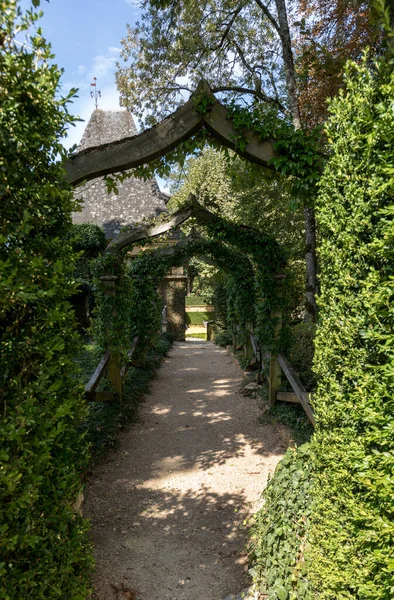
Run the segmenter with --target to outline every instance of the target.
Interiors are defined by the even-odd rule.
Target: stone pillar
[[[173,269],[171,275],[164,278],[160,286],[160,290],[164,305],[166,306],[167,326],[167,331],[174,336],[174,339],[178,341],[185,341],[186,320],[185,301],[187,290],[187,276],[183,275],[183,268],[179,269]]]

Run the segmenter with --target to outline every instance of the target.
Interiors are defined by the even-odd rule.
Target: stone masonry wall
[[[167,307],[167,331],[172,334],[177,341],[185,341],[186,317],[185,302],[187,287],[187,277],[183,276],[167,276],[162,282],[160,288],[161,294],[163,301]]]

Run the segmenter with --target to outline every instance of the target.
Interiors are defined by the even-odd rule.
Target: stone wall
[[[167,308],[167,331],[172,334],[177,341],[185,341],[186,319],[185,302],[187,287],[187,277],[182,275],[169,275],[161,282],[160,291],[163,301]]]
[[[142,221],[156,216],[165,211],[169,196],[160,191],[155,178],[145,181],[132,176],[118,183],[118,195],[112,192],[108,194],[104,178],[98,178],[76,188],[74,194],[80,203],[81,212],[74,212],[72,216],[74,223],[93,223],[103,228],[107,238],[112,239],[120,233],[122,227],[129,226],[134,226]],[[137,130],[130,112],[123,110],[106,111],[97,109],[93,112],[77,150],[84,150],[132,136],[137,135]]]

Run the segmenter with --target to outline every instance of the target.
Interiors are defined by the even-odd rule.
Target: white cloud
[[[111,56],[105,55],[101,55],[94,57],[92,67],[90,73],[98,78],[105,78],[109,73],[113,71],[116,63],[116,58]]]
[[[121,51],[121,48],[110,46],[108,48],[108,53],[111,54],[119,55]]]
[[[77,73],[81,75],[85,74],[86,71],[86,67],[83,65],[79,65],[77,69]]]

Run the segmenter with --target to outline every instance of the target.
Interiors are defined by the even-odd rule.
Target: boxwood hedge
[[[367,56],[360,68],[351,63],[347,68],[346,90],[331,102],[331,115],[327,128],[332,154],[321,181],[317,207],[320,242],[321,294],[319,301],[320,320],[316,336],[315,367],[318,383],[315,405],[318,428],[311,444],[314,455],[313,472],[315,495],[308,554],[309,576],[314,589],[319,591],[318,598],[380,600],[394,597],[394,319],[394,229],[393,225],[394,205],[394,91],[393,56],[389,55],[372,68]]]
[[[265,493],[265,506],[257,515],[252,531],[253,574],[258,585],[270,600],[388,600],[394,597],[394,226],[394,55],[391,51],[374,66],[367,55],[360,66],[349,64],[346,71],[345,90],[331,102],[331,116],[326,128],[332,152],[321,181],[317,205],[321,294],[318,302],[319,308],[314,363],[318,386],[314,401],[317,427],[309,446],[290,452],[279,466]]]

